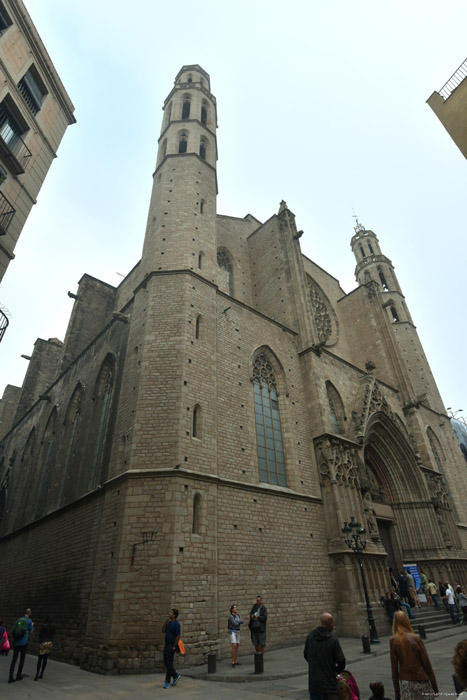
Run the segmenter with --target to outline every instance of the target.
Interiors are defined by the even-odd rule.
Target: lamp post
[[[370,643],[379,643],[380,641],[376,629],[372,611],[369,600],[363,561],[361,555],[366,550],[366,540],[361,538],[366,532],[359,522],[356,522],[354,516],[351,516],[350,522],[344,522],[342,532],[349,537],[345,541],[346,545],[355,553],[356,553],[360,569],[367,610],[367,618],[370,631]]]

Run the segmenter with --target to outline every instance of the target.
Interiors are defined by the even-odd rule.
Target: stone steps
[[[411,609],[416,619],[412,621],[412,626],[416,632],[419,625],[423,625],[427,633],[438,631],[446,629],[451,629],[454,625],[449,614],[445,609],[443,605],[440,610],[436,610],[434,607],[423,606],[422,608],[416,609]]]

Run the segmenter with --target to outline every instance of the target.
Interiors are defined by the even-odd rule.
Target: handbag
[[[186,650],[183,642],[180,638],[177,644],[177,651],[183,656],[186,654]]]

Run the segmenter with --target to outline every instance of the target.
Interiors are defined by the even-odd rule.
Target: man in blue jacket
[[[15,681],[14,672],[18,656],[20,656],[20,659],[16,681],[23,680],[22,672],[25,660],[28,643],[30,634],[32,634],[34,627],[33,623],[31,619],[32,612],[29,607],[23,616],[15,622],[11,636],[12,637],[13,655],[9,672],[9,678],[8,682],[11,683]]]
[[[346,661],[338,640],[332,634],[334,623],[332,615],[328,613],[322,613],[320,620],[320,626],[311,631],[306,640],[304,651],[304,656],[309,666],[309,686],[310,700],[338,700],[338,695],[336,675],[344,670]]]

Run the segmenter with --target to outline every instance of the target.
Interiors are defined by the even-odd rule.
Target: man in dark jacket
[[[304,651],[304,656],[309,666],[309,686],[310,700],[337,700],[338,695],[336,675],[344,670],[346,661],[338,639],[332,636],[334,621],[332,615],[328,613],[322,613],[319,626],[311,631],[306,640]]]
[[[268,612],[266,607],[263,603],[261,595],[257,595],[256,602],[253,606],[250,612],[250,618],[249,625],[252,643],[255,647],[256,652],[264,654],[266,643],[266,628]]]

